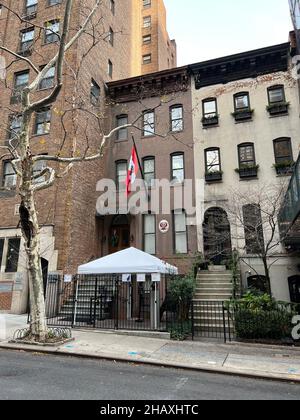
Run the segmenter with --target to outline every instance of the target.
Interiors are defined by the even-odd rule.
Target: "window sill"
[[[41,134],[33,133],[32,132],[32,137],[37,137],[38,138],[50,135],[50,132]]]
[[[155,134],[151,135],[145,136],[143,134],[141,138],[144,139],[151,139],[156,138],[156,135]]]

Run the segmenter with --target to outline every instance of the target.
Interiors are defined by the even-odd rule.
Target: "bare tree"
[[[255,265],[251,263],[249,256],[257,258],[261,260],[264,270],[264,276],[266,280],[266,285],[269,289],[271,279],[270,274],[271,267],[278,261],[278,256],[281,252],[280,246],[283,239],[279,234],[278,219],[279,212],[283,203],[287,187],[287,182],[283,182],[275,184],[270,184],[262,185],[258,188],[250,188],[246,190],[231,190],[230,195],[230,199],[226,209],[228,213],[231,224],[231,234],[235,242],[239,244],[238,248],[240,259],[244,263],[259,276],[263,276],[261,272],[257,272]]]
[[[4,44],[0,35],[0,50],[5,58],[6,68],[1,70],[5,74],[15,63],[24,62],[36,75],[31,82],[14,91],[7,79],[3,81],[5,89],[12,89],[14,95],[19,96],[20,106],[17,115],[14,108],[6,107],[5,111],[15,115],[9,129],[0,123],[0,129],[5,132],[10,132],[10,137],[5,146],[0,146],[0,160],[8,158],[18,179],[20,200],[20,225],[25,244],[28,266],[29,288],[31,315],[31,323],[30,327],[32,339],[44,343],[48,336],[41,263],[40,240],[40,228],[37,209],[37,193],[53,186],[57,180],[67,176],[74,165],[98,160],[102,158],[106,144],[120,130],[128,128],[142,130],[139,121],[144,113],[140,112],[132,122],[107,131],[105,104],[96,108],[91,105],[91,98],[84,85],[83,63],[88,60],[93,50],[101,41],[107,42],[109,37],[101,10],[102,0],[94,0],[92,6],[81,9],[80,20],[72,26],[72,13],[75,1],[66,0],[63,15],[61,21],[62,29],[60,33],[53,30],[50,26],[42,27],[32,23],[38,34],[38,38],[25,45],[21,53],[12,50]],[[31,128],[34,117],[40,110],[52,106],[60,121],[62,139],[56,139],[57,148],[56,152],[47,155],[36,153],[31,137]],[[45,33],[55,37],[57,51],[42,69],[35,61],[35,57],[41,58],[41,54],[35,44]],[[48,94],[37,100],[35,95],[53,67],[55,70],[54,86],[47,90]],[[79,48],[79,41],[83,36],[86,40],[85,46],[78,55],[79,61],[75,69],[69,62],[69,53]],[[6,9],[21,23],[26,23],[23,17],[9,7],[10,2],[2,2],[2,7]],[[157,108],[175,99],[175,95],[170,95],[168,100],[162,91],[156,107]],[[141,81],[140,90],[137,94],[142,109],[143,97],[149,96]],[[63,95],[64,109],[56,109],[57,100]],[[72,86],[71,92],[67,95],[63,89],[64,85]],[[154,133],[165,138],[168,133]],[[85,140],[78,144],[77,138]],[[25,54],[28,48],[32,54]]]
[[[104,118],[101,113],[96,113],[86,107],[79,92],[73,92],[69,109],[64,109],[61,113],[61,122],[65,134],[59,149],[55,155],[35,155],[32,148],[30,130],[33,118],[36,112],[55,103],[62,90],[65,79],[64,69],[66,68],[76,82],[80,80],[80,66],[76,70],[70,69],[66,55],[71,48],[75,48],[79,38],[85,35],[91,39],[90,46],[82,56],[81,61],[85,59],[91,50],[96,46],[100,39],[104,39],[106,35],[103,26],[102,18],[96,17],[102,2],[101,0],[95,0],[92,8],[87,11],[80,26],[76,28],[70,28],[73,6],[73,0],[66,0],[62,22],[62,30],[60,34],[52,31],[51,28],[37,27],[41,37],[45,30],[57,37],[57,51],[47,64],[41,69],[25,54],[21,54],[0,43],[0,49],[7,57],[8,66],[6,70],[18,61],[22,61],[34,71],[35,77],[33,81],[17,92],[20,96],[19,125],[18,130],[14,132],[13,138],[4,146],[0,146],[3,153],[0,158],[9,158],[12,166],[19,179],[19,193],[21,198],[20,211],[20,225],[25,243],[28,263],[31,316],[31,330],[32,338],[38,341],[43,342],[47,340],[47,324],[46,320],[40,252],[40,231],[35,196],[37,192],[51,187],[57,179],[67,175],[74,164],[98,159],[102,157],[105,144],[118,130],[133,126],[134,124],[128,124],[104,134],[103,122]],[[66,137],[71,135],[66,128],[65,120],[74,117],[74,113],[79,110],[93,117],[99,127],[99,137],[98,150],[91,154],[87,137],[86,149],[79,155],[73,141],[73,149],[70,156],[64,157],[61,153]],[[55,68],[55,83],[49,94],[41,99],[34,101],[33,96],[40,84],[54,66]],[[24,19],[15,11],[9,8],[5,3],[1,5],[23,23]],[[61,165],[65,166],[62,171],[57,170]],[[33,50],[34,45],[33,41],[29,47]],[[38,166],[42,169],[37,171]],[[76,129],[74,136],[75,141]]]

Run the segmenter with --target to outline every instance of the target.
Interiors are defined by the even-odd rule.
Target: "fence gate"
[[[232,320],[230,319],[230,315],[225,306],[225,303],[221,301],[198,301],[196,300],[192,302],[192,331],[193,339],[196,338],[221,339],[227,342],[227,340],[231,341],[233,329]]]
[[[167,281],[163,276],[161,283],[153,284],[150,277],[146,276],[146,282],[137,282],[134,275],[131,282],[123,282],[120,276],[84,276],[74,276],[72,283],[64,283],[59,276],[49,276],[46,297],[46,302],[48,325],[55,326],[65,326],[81,328],[136,330],[142,330],[149,331],[153,330],[166,331],[168,315],[160,310],[164,305],[167,294]]]

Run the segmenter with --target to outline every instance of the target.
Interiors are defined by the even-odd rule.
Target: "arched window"
[[[259,204],[249,204],[243,206],[243,221],[246,247],[246,251],[248,255],[261,255],[264,251],[264,242],[263,223],[262,218],[261,209]]]
[[[279,104],[280,103],[284,103],[285,101],[285,93],[284,86],[282,85],[275,85],[268,88],[268,99],[269,105]]]
[[[182,104],[178,104],[171,107],[170,108],[170,131],[173,132],[178,132],[183,131],[184,127],[183,108]]]
[[[293,154],[292,149],[291,138],[283,137],[285,138],[279,138],[274,140],[273,142],[274,146],[275,162],[277,164],[285,163],[289,163],[289,164],[293,162]]]
[[[221,172],[221,168],[220,149],[218,148],[209,148],[205,150],[205,160],[206,174]]]
[[[239,167],[241,169],[249,167],[254,167],[256,164],[255,151],[254,144],[252,143],[243,143],[238,146]]]
[[[217,99],[215,98],[207,98],[202,101],[202,111],[203,115],[202,122],[204,127],[218,124],[218,118]]]
[[[250,101],[249,92],[240,92],[234,95],[234,106],[235,112],[249,111],[250,109]]]
[[[185,178],[185,170],[184,157],[184,153],[180,152],[178,152],[171,155],[171,181],[174,183],[183,183]]]

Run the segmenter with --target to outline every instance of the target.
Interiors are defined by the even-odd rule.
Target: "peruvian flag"
[[[129,196],[131,192],[131,187],[134,183],[135,182],[139,167],[138,166],[138,161],[136,149],[134,146],[132,149],[128,171],[126,181],[126,188],[127,196]]]

